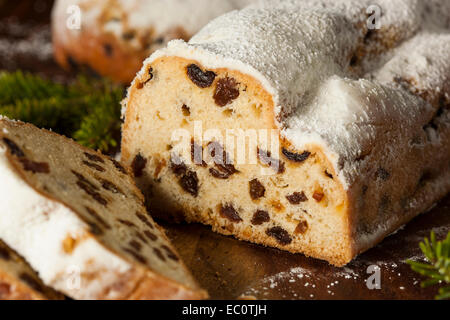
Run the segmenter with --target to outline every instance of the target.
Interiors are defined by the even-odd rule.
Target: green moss
[[[46,128],[73,138],[83,145],[88,147],[106,152],[112,151],[118,146],[120,134],[120,102],[123,96],[123,88],[115,85],[107,80],[94,80],[81,76],[72,84],[66,86],[46,80],[38,76],[19,72],[10,73],[2,72],[0,76],[0,113],[10,118],[32,123],[41,128]]]

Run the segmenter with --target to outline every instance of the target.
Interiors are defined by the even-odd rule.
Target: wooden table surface
[[[450,195],[431,211],[418,217],[395,234],[387,238],[379,245],[363,254],[344,268],[336,268],[325,262],[309,258],[299,254],[293,254],[240,241],[214,233],[207,227],[199,225],[165,225],[169,235],[185,261],[201,284],[210,292],[211,297],[218,299],[234,299],[243,295],[264,299],[433,299],[436,293],[436,288],[421,289],[420,284],[422,278],[412,271],[405,261],[409,259],[424,259],[417,244],[433,230],[439,239],[445,237],[450,230]],[[381,290],[368,290],[367,279],[372,275],[367,273],[368,266],[379,266],[381,280]]]
[[[335,268],[322,261],[311,259],[299,254],[293,254],[240,241],[211,232],[209,227],[198,225],[164,225],[186,263],[200,283],[214,299],[234,299],[244,296],[266,299],[432,299],[437,292],[436,288],[421,289],[420,284],[421,277],[411,271],[405,260],[423,258],[417,244],[434,229],[438,237],[443,239],[450,230],[450,194],[430,212],[418,217],[397,233],[384,240],[381,244],[362,255],[345,268]],[[30,71],[58,81],[70,81],[75,75],[65,73],[54,62],[49,51],[50,46],[49,17],[52,0],[22,1],[12,1],[0,0],[0,70],[12,71],[18,69]],[[365,281],[371,276],[367,272],[368,266],[379,266],[381,278],[381,289],[369,290]]]

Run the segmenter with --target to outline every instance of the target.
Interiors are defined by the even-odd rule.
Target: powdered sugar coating
[[[343,186],[349,188],[373,159],[385,158],[386,162],[393,161],[402,153],[406,154],[409,141],[423,126],[424,119],[431,119],[436,109],[392,80],[411,76],[418,80],[420,88],[435,90],[446,82],[450,63],[449,54],[450,2],[441,0],[426,1],[422,0],[377,1],[361,0],[306,0],[302,1],[290,0],[263,0],[238,12],[231,12],[211,22],[187,43],[180,41],[172,41],[167,48],[154,53],[145,63],[144,69],[154,60],[163,56],[179,56],[199,61],[207,68],[223,67],[241,71],[258,79],[274,99],[277,123],[283,136],[301,151],[311,144],[320,145],[333,163]],[[367,29],[367,8],[374,3],[382,8],[380,38],[372,40]],[[352,65],[352,59],[362,46],[371,50],[362,55],[356,67]],[[380,146],[373,148],[379,141],[381,135],[388,144],[385,149]],[[437,135],[432,143],[440,143]],[[401,151],[393,146],[402,145]],[[368,155],[363,161],[355,161]]]

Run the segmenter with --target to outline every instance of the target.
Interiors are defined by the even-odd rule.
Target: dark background
[[[56,81],[63,82],[73,79],[75,76],[65,72],[55,63],[51,54],[51,42],[50,19],[51,10],[53,5],[54,0],[0,0],[0,70],[4,70],[13,71],[19,69],[36,73]]]

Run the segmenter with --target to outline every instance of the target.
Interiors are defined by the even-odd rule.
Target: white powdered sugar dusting
[[[351,186],[372,160],[382,156],[388,162],[399,157],[398,148],[384,148],[372,149],[380,134],[386,132],[384,145],[397,145],[406,146],[413,133],[420,129],[423,119],[431,118],[435,110],[406,90],[400,90],[394,80],[398,78],[408,78],[420,79],[418,86],[424,89],[438,90],[450,68],[450,34],[450,2],[440,0],[427,1],[419,0],[361,0],[303,0],[262,0],[242,10],[226,14],[212,21],[186,44],[182,41],[172,41],[167,48],[154,53],[146,62],[145,66],[161,56],[179,56],[197,60],[207,68],[225,67],[246,73],[257,79],[274,98],[278,123],[283,135],[298,149],[305,149],[311,144],[321,146],[333,165],[345,189]],[[360,63],[365,74],[357,75],[350,65],[350,58],[363,42],[366,31],[367,9],[372,4],[378,5],[383,13],[380,19],[381,32],[385,32],[379,54]],[[389,124],[394,122],[402,125],[395,127]],[[439,145],[439,136],[434,141]],[[366,157],[363,161],[354,161]]]
[[[44,61],[52,59],[53,51],[51,41],[50,31],[46,28],[34,28],[33,32],[30,33],[31,26],[12,21],[6,21],[1,23],[0,24],[0,30],[12,36],[9,38],[0,38],[0,55],[6,64],[9,64],[18,55],[35,57],[39,60]]]

